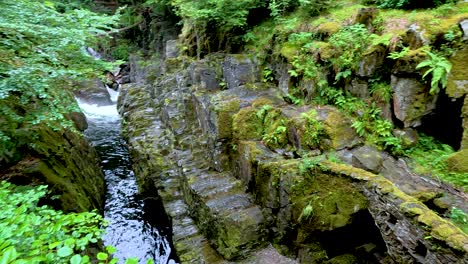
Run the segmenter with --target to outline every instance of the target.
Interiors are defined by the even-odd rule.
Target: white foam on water
[[[106,84],[106,88],[110,96],[111,101],[115,103],[116,103],[119,95],[119,90],[115,91],[117,90],[110,89]]]
[[[95,120],[100,120],[109,121],[111,122],[116,121],[120,119],[120,117],[117,110],[116,104],[101,106],[100,106],[96,104],[90,104],[82,102],[80,99],[77,99],[78,103],[79,106],[88,119]]]

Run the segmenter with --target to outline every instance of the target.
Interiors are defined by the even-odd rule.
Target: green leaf
[[[139,261],[138,258],[128,258],[127,260],[126,258],[125,264],[138,264]]]
[[[114,246],[108,246],[107,245],[106,250],[109,254],[114,254],[117,250]]]
[[[61,243],[62,242],[59,241],[49,244],[48,248],[51,249],[53,249],[59,246]]]
[[[73,249],[67,246],[65,246],[61,248],[57,251],[57,255],[60,257],[67,257],[71,255],[72,253],[73,255]]]
[[[97,259],[99,260],[103,260],[103,261],[108,259],[109,255],[108,254],[103,252],[99,252],[97,255]]]
[[[11,247],[6,248],[2,255],[0,259],[0,264],[7,264],[11,262],[17,258],[18,256],[18,254],[14,246],[9,246]]]
[[[426,60],[420,63],[416,66],[416,69],[419,69],[425,67],[430,66],[432,65],[432,61],[428,60]]]
[[[70,264],[81,264],[82,259],[81,255],[77,254],[75,254],[75,255],[71,257],[70,262]]]

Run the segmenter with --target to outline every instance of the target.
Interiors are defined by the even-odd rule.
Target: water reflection
[[[103,238],[105,245],[114,245],[117,249],[117,253],[113,255],[119,259],[122,264],[126,258],[137,257],[143,263],[150,259],[159,264],[175,263],[172,250],[166,238],[169,230],[167,226],[157,229],[154,225],[160,222],[157,218],[161,216],[156,210],[162,205],[153,199],[143,199],[139,196],[135,177],[131,168],[129,153],[120,134],[120,119],[115,105],[101,106],[80,103],[81,110],[86,114],[89,126],[85,133],[89,140],[93,143],[101,158],[101,163],[107,186],[106,201],[104,211],[104,217],[109,223],[106,229],[107,233]]]

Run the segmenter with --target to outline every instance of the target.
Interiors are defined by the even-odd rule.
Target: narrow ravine
[[[84,132],[96,149],[100,157],[107,187],[104,215],[109,224],[106,228],[106,234],[103,239],[105,245],[114,245],[117,249],[117,253],[113,255],[123,263],[126,258],[138,258],[142,264],[149,260],[159,264],[174,263],[174,253],[168,242],[167,236],[169,228],[165,226],[155,226],[155,223],[160,223],[162,209],[155,208],[144,203],[154,203],[153,199],[144,200],[139,194],[136,180],[132,170],[128,150],[125,143],[120,134],[120,118],[116,109],[116,105],[101,106],[79,103],[87,118],[89,128]]]

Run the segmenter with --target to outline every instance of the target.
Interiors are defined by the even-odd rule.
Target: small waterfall
[[[115,104],[105,106],[89,105],[78,100],[79,104],[87,118],[89,126],[85,133],[96,149],[101,159],[101,164],[105,177],[107,188],[104,216],[109,223],[106,229],[106,234],[103,239],[105,245],[114,245],[117,249],[116,257],[123,263],[126,258],[135,257],[143,263],[150,259],[159,264],[175,263],[175,257],[167,238],[169,226],[156,227],[151,224],[161,222],[160,218],[165,218],[163,208],[154,208],[154,201],[146,201],[139,195],[136,180],[132,170],[129,154],[125,143],[120,134],[120,119]],[[118,93],[108,88],[113,103],[117,100]]]

